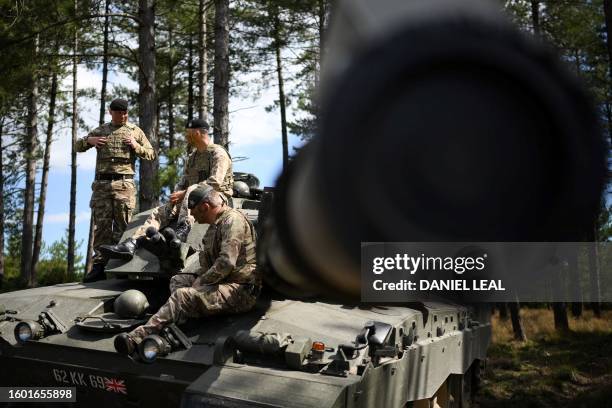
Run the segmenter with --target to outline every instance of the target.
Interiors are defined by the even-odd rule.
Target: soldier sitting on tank
[[[159,333],[167,324],[184,322],[188,318],[195,318],[223,314],[246,312],[254,306],[261,286],[261,275],[256,266],[256,235],[253,225],[241,212],[227,206],[221,194],[209,186],[199,186],[189,194],[188,207],[197,222],[211,224],[203,239],[204,249],[188,258],[182,274],[175,275],[170,282],[171,297],[147,322],[128,333],[123,333],[115,337],[114,345],[117,351],[123,354],[132,354],[137,346],[147,335]]]
[[[230,203],[233,192],[233,182],[232,161],[228,153],[222,146],[212,143],[208,133],[209,125],[204,120],[196,119],[189,122],[186,127],[186,136],[188,144],[196,148],[188,157],[183,175],[170,197],[170,202],[163,206],[155,208],[143,225],[139,227],[131,237],[119,244],[102,246],[101,250],[108,258],[121,258],[128,259],[132,258],[138,245],[138,238],[144,237],[148,228],[152,226],[159,230],[176,222],[175,230],[177,238],[184,243],[194,221],[187,207],[189,193],[199,185],[207,185],[224,194],[221,196]]]

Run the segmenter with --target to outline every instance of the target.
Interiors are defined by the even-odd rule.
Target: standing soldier
[[[178,239],[185,242],[194,220],[190,215],[187,206],[189,193],[197,187],[207,185],[218,191],[225,202],[231,204],[231,197],[233,193],[233,177],[231,157],[223,147],[212,142],[208,133],[209,125],[203,119],[196,119],[188,122],[186,128],[187,143],[196,149],[188,156],[183,176],[170,196],[170,202],[155,209],[141,227],[136,230],[132,237],[117,245],[105,245],[100,249],[107,257],[129,259],[133,256],[138,244],[138,238],[144,236],[147,229],[152,226],[158,230],[176,222],[176,234]]]
[[[100,245],[117,243],[130,220],[136,201],[136,192],[134,180],[136,156],[146,160],[152,160],[155,156],[153,149],[143,132],[138,126],[128,122],[128,102],[123,99],[116,99],[111,102],[109,110],[112,120],[90,132],[86,137],[77,140],[75,148],[79,152],[83,152],[94,146],[97,150],[95,181],[92,185],[93,194],[90,203],[94,220],[94,250],[96,251],[91,272],[85,276],[84,283],[104,279],[104,268],[105,260],[99,252]]]

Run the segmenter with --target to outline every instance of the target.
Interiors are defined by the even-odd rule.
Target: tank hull
[[[189,349],[175,351],[149,364],[117,354],[113,346],[113,334],[82,331],[73,320],[87,313],[135,285],[150,298],[163,297],[163,286],[155,282],[136,282],[126,279],[111,279],[90,284],[75,283],[15,292],[0,295],[0,302],[8,312],[0,324],[0,383],[6,386],[76,387],[78,405],[84,406],[143,406],[162,402],[168,406],[236,406],[359,407],[378,406],[379,401],[390,407],[433,396],[451,374],[464,374],[473,363],[484,360],[490,337],[490,325],[484,322],[475,325],[473,310],[457,305],[441,303],[417,304],[406,306],[364,306],[316,301],[278,300],[264,295],[250,313],[190,321],[180,327],[193,344]],[[240,361],[222,352],[227,340],[242,330],[259,333],[290,333],[293,339],[306,338],[326,344],[325,362],[335,359],[339,344],[350,343],[369,320],[391,325],[396,338],[397,355],[358,368],[330,373],[290,368],[277,356],[263,354],[246,357]],[[34,320],[41,311],[52,309],[68,329],[19,346],[13,335],[14,326],[21,320]],[[410,345],[404,338],[410,333]]]

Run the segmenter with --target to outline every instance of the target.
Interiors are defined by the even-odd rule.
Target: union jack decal
[[[112,378],[106,378],[104,379],[106,390],[106,391],[110,391],[127,395],[127,391],[126,386],[124,383],[124,380],[119,380]]]

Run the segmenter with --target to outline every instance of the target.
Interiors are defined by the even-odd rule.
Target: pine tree
[[[229,0],[215,0],[215,45],[214,68],[214,84],[213,93],[214,97],[213,118],[213,125],[214,142],[229,150],[229,95],[230,73],[229,46]]]
[[[159,142],[156,131],[157,117],[156,82],[155,27],[155,8],[153,0],[139,0],[139,45],[138,49],[139,61],[139,125],[147,137],[157,155],[159,148]],[[155,207],[158,203],[158,188],[159,156],[153,160],[140,162],[140,181],[139,202],[141,211]]]

